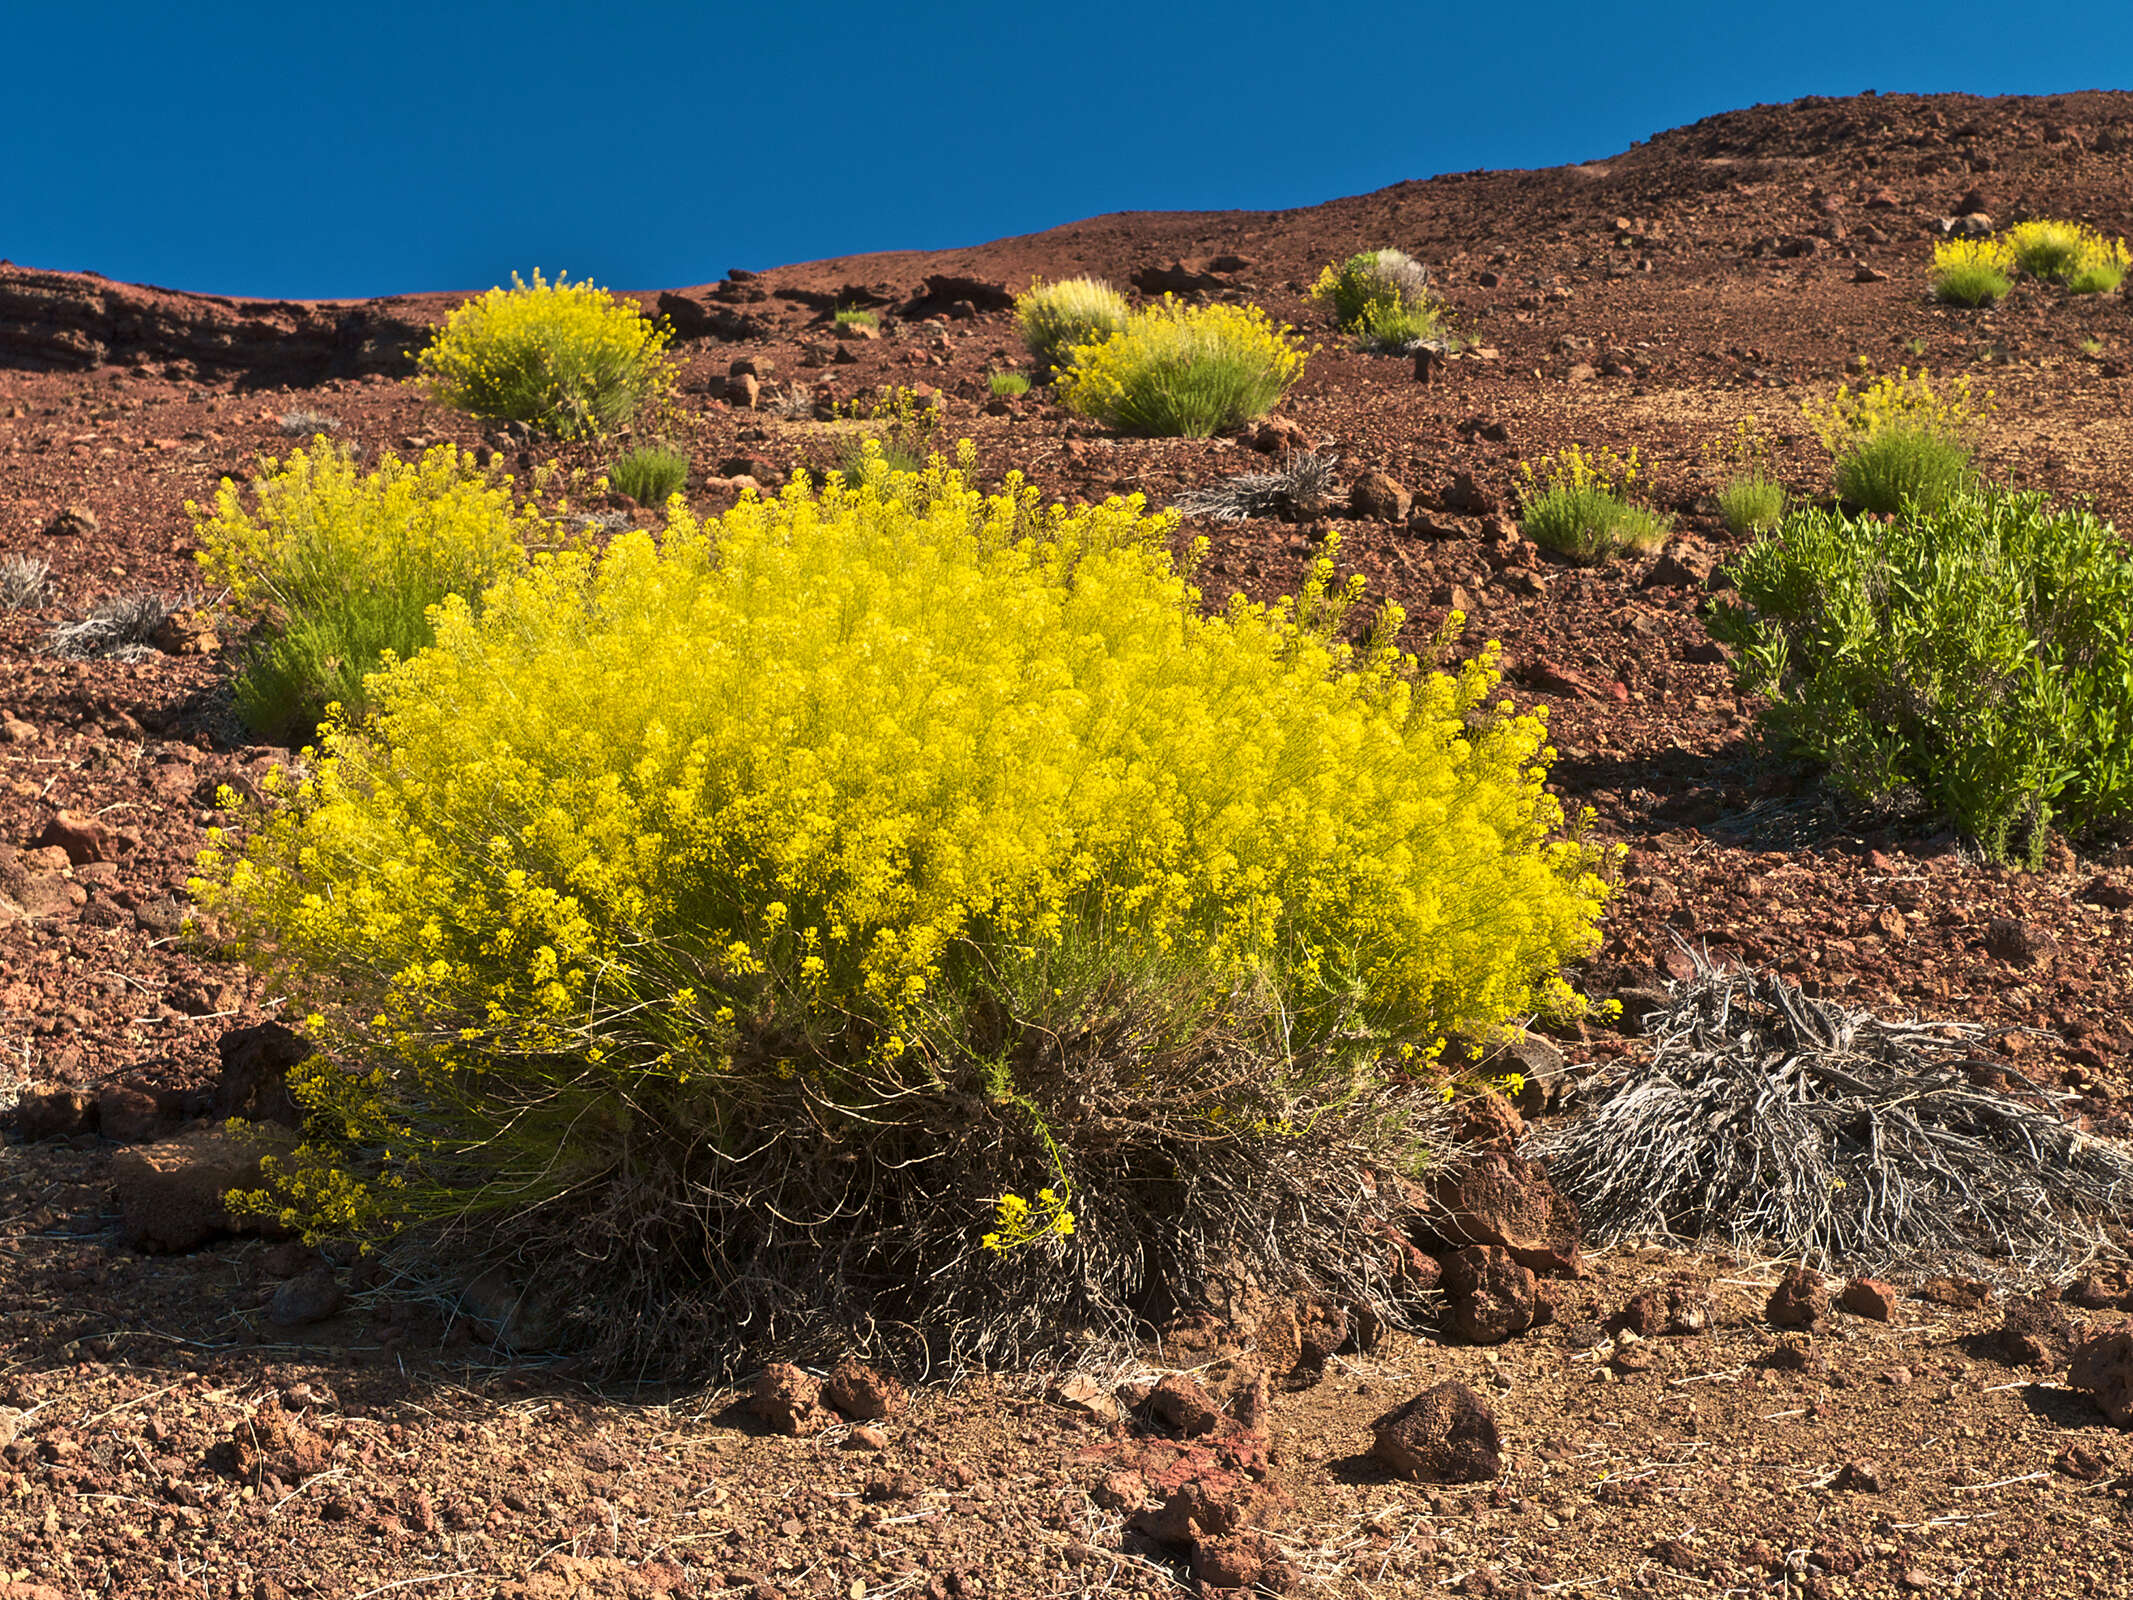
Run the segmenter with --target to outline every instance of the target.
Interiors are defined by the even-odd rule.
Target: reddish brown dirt
[[[829,463],[837,428],[733,409],[717,396],[736,356],[844,402],[909,382],[939,387],[989,475],[1015,467],[1057,497],[1176,491],[1265,463],[1243,443],[1116,440],[1031,396],[987,412],[985,373],[1021,360],[1001,297],[1036,276],[1097,272],[1122,283],[1183,260],[1209,295],[1260,302],[1325,345],[1281,413],[1353,475],[1380,467],[1414,491],[1435,532],[1346,519],[1204,525],[1208,593],[1290,591],[1332,528],[1345,561],[1430,627],[1462,590],[1474,642],[1502,639],[1518,694],[1553,708],[1560,789],[1631,850],[1590,986],[1644,983],[1682,960],[1676,937],[1793,973],[1816,991],[1891,1012],[1980,1021],[2007,1070],[2080,1096],[2072,1110],[2114,1136],[2133,1112],[2126,912],[2077,893],[2126,865],[2107,845],[2063,846],[2036,876],[1980,868],[1948,838],[1859,814],[1754,749],[1752,714],[1710,652],[1693,589],[1648,585],[1653,563],[1572,570],[1519,546],[1493,512],[1443,502],[1458,473],[1503,507],[1516,463],[1573,441],[1640,448],[1688,559],[1728,553],[1698,448],[1750,413],[1774,427],[1783,477],[1814,494],[1827,474],[1798,406],[1865,368],[1970,372],[1999,398],[1985,453],[1995,470],[2133,519],[2133,300],[2019,291],[1993,313],[1937,309],[1921,292],[1931,237],[1974,187],[1998,221],[2058,214],[2133,233],[2133,95],[2079,94],[2042,100],[1888,97],[1798,103],[1719,116],[1583,168],[1451,176],[1293,212],[1114,216],[962,251],[868,256],[780,269],[667,299],[689,338],[682,432],[703,477],[737,454],[786,470]],[[265,1322],[271,1248],[253,1239],[179,1256],[133,1255],[115,1233],[108,1142],[92,1135],[0,1148],[0,1404],[28,1413],[0,1466],[0,1594],[1044,1595],[1169,1592],[1185,1570],[1090,1497],[1133,1446],[1018,1375],[925,1386],[877,1452],[758,1433],[726,1395],[597,1395],[553,1367],[513,1367],[414,1285],[353,1283],[339,1315],[291,1332]],[[2122,1595],[2130,1442],[2052,1373],[2001,1368],[1977,1339],[2000,1314],[1905,1298],[1889,1325],[1840,1313],[1796,1371],[1761,1313],[1773,1266],[1616,1249],[1564,1290],[1556,1324],[1491,1350],[1397,1338],[1272,1401],[1269,1427],[1298,1593]],[[107,596],[196,587],[187,503],[286,445],[281,417],[323,412],[366,449],[483,437],[396,376],[452,295],[338,306],[228,302],[0,265],[0,547],[51,562],[54,592],[0,624],[0,845],[30,848],[62,808],[116,830],[117,862],[57,868],[50,914],[0,918],[0,1084],[142,1085],[167,1125],[201,1109],[223,1031],[277,1012],[277,997],[173,937],[186,876],[225,783],[243,788],[287,752],[244,742],[218,655],[73,665],[50,653],[45,634]],[[1346,353],[1302,292],[1327,259],[1388,242],[1427,260],[1480,350],[1416,383],[1408,361]],[[1446,1489],[1387,1481],[1366,1462],[1370,1419],[1448,1375],[1494,1401],[1507,1455],[1499,1483]],[[1720,1281],[1717,1326],[1613,1363],[1589,1325],[1679,1270]],[[273,1470],[227,1446],[278,1395],[301,1415]],[[2015,967],[1984,947],[2000,916],[2050,935],[2052,960]],[[839,345],[827,327],[835,303],[881,307],[883,337]],[[1637,1047],[1592,1027],[1560,1041],[1578,1063]],[[1243,1370],[1176,1349],[1222,1392]],[[718,510],[732,493],[698,480],[691,498]]]

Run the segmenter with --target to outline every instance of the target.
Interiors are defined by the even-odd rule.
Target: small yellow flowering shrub
[[[1258,417],[1275,404],[1300,377],[1307,354],[1259,308],[1217,304],[1193,309],[1166,295],[1162,302],[1134,314],[1120,332],[1103,341],[1074,347],[1070,367],[1058,377],[1059,399],[1071,409],[1127,432],[1170,437],[1208,437]]]
[[[2052,219],[2033,219],[2015,225],[1994,241],[2006,252],[2013,265],[2041,280],[2062,284],[2076,293],[2100,293],[2116,288],[2126,274],[2129,258],[2124,240],[2105,236],[2086,224]]]
[[[1427,269],[1401,251],[1389,248],[1362,252],[1324,268],[1311,291],[1312,299],[1332,304],[1339,329],[1355,336],[1362,349],[1401,354],[1438,335],[1445,314],[1444,304],[1430,293]]]
[[[1575,443],[1542,459],[1538,467],[1524,461],[1519,464],[1522,531],[1537,544],[1577,561],[1598,564],[1623,553],[1649,554],[1661,548],[1672,527],[1671,518],[1633,499],[1633,488],[1641,472],[1636,448],[1621,456],[1607,446],[1594,453]]]
[[[298,1073],[312,1133],[265,1201],[314,1231],[375,1233],[457,1219],[468,1251],[510,1250],[589,1305],[632,1314],[579,1331],[616,1355],[688,1364],[909,1325],[966,1354],[1017,1350],[1070,1324],[1118,1332],[1154,1291],[1182,1298],[1233,1266],[1385,1300],[1358,1161],[1397,1168],[1421,1160],[1436,1054],[1520,1015],[1573,1004],[1558,969],[1594,945],[1600,865],[1545,792],[1546,724],[1498,700],[1495,650],[1453,668],[1401,654],[1393,610],[1357,645],[1339,639],[1351,599],[1326,561],[1296,600],[1205,613],[1166,545],[1176,523],[1130,499],[1048,510],[1015,478],[989,496],[944,464],[915,477],[878,466],[819,490],[804,482],[705,524],[675,503],[663,536],[625,532],[604,551],[549,554],[437,614],[436,644],[373,679],[373,722],[330,729],[307,776],[204,860],[197,889],[260,963],[307,1000],[322,1053]]]
[[[1994,304],[2011,290],[2016,262],[2013,252],[2004,239],[1955,239],[1935,244],[1931,280],[1934,297],[1942,303],[1976,307]]]
[[[1064,367],[1076,346],[1099,343],[1125,328],[1130,311],[1123,296],[1105,280],[1084,276],[1048,283],[1037,279],[1015,302],[1017,320],[1025,344],[1034,358],[1046,368]]]
[[[1834,459],[1834,485],[1841,501],[1877,515],[1893,515],[1908,505],[1930,513],[1975,485],[1973,433],[1994,399],[1990,392],[1977,396],[1967,375],[1938,390],[1924,368],[1914,375],[1905,367],[1895,377],[1883,376],[1858,391],[1842,384],[1829,400],[1802,402],[1802,412]]]
[[[671,395],[675,379],[668,329],[591,283],[546,282],[537,270],[530,285],[514,274],[512,289],[495,288],[455,310],[417,359],[436,399],[480,419],[522,422],[558,439],[606,433]]]
[[[211,511],[187,502],[201,541],[198,561],[211,582],[227,589],[232,610],[258,627],[234,682],[238,708],[248,725],[265,737],[301,743],[333,703],[354,720],[366,710],[364,679],[384,661],[411,655],[431,642],[428,610],[450,594],[476,600],[494,578],[523,561],[528,545],[555,543],[561,531],[515,497],[512,479],[485,472],[451,445],[439,445],[412,462],[387,451],[374,469],[362,471],[349,451],[319,436],[310,449],[262,462],[248,498],[230,479],[222,479]]]

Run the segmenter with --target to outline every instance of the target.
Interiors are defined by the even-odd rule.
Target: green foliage
[[[1910,509],[1891,522],[1818,511],[1799,512],[1730,567],[1743,603],[1715,617],[1712,630],[1738,646],[1743,688],[1770,697],[1764,722],[1777,743],[1826,765],[1840,785],[1865,800],[1914,804],[1956,822],[1996,857],[2036,856],[2055,817],[2073,831],[2112,827],[2133,814],[2133,564],[2115,530],[2089,513],[2054,508],[2044,496],[1988,487],[1958,496],[1932,512]]]
[[[1176,523],[1130,499],[1046,510],[1015,475],[992,497],[940,466],[749,501],[708,526],[675,504],[664,533],[534,560],[471,604],[440,606],[434,646],[379,676],[373,722],[329,728],[319,757],[239,843],[217,841],[196,891],[307,1006],[323,1052],[297,1075],[310,1138],[261,1199],[317,1233],[451,1225],[468,1255],[515,1254],[613,1356],[695,1364],[916,1328],[938,1356],[1019,1349],[1072,1325],[1122,1333],[1151,1295],[1181,1297],[1238,1268],[1274,1284],[1333,1283],[1385,1303],[1380,1237],[1359,1214],[1363,1167],[1411,1168],[1444,1043],[1571,1000],[1558,965],[1591,949],[1604,886],[1546,790],[1545,720],[1499,702],[1495,650],[1455,668],[1398,653],[1390,607],[1360,646],[1339,642],[1360,582],[1336,583],[1329,553],[1297,600],[1207,614],[1167,551]]]
[[[1015,308],[1021,333],[1028,350],[1047,371],[1065,367],[1077,346],[1100,343],[1124,329],[1130,312],[1122,295],[1106,281],[1089,277],[1079,277],[1048,284],[1034,279],[1028,291],[1016,298]]]
[[[1057,384],[1060,401],[1071,409],[1123,431],[1161,437],[1208,437],[1260,416],[1280,399],[1300,376],[1307,356],[1260,308],[1217,304],[1193,309],[1166,295],[1162,303],[1133,314],[1122,331],[1101,343],[1076,346]]]
[[[1990,306],[2006,295],[2012,286],[2013,253],[2001,240],[1953,240],[1935,245],[1931,282],[1934,298],[1942,303],[1973,307]]]
[[[834,322],[838,325],[853,325],[873,328],[879,325],[878,315],[871,309],[862,308],[840,307],[833,312]]]
[[[689,457],[682,452],[667,446],[646,446],[633,449],[616,459],[609,469],[608,480],[615,490],[646,506],[660,505],[685,487],[690,469]]]
[[[1355,335],[1361,349],[1401,354],[1439,335],[1445,312],[1444,304],[1430,294],[1427,270],[1396,248],[1357,253],[1338,264],[1325,267],[1311,292],[1314,299],[1331,302],[1340,330]]]
[[[1647,555],[1660,549],[1672,527],[1672,519],[1631,498],[1631,487],[1641,473],[1635,448],[1623,457],[1606,448],[1594,454],[1575,444],[1542,460],[1538,469],[1529,463],[1520,463],[1521,527],[1526,536],[1543,547],[1581,563],[1601,563],[1627,551]]]
[[[211,515],[189,502],[201,539],[200,566],[228,591],[233,611],[257,624],[234,684],[238,707],[247,724],[264,737],[295,743],[308,738],[332,703],[356,720],[368,707],[367,676],[389,660],[410,656],[431,642],[430,609],[453,594],[476,602],[489,583],[524,560],[527,545],[555,542],[559,531],[536,511],[516,503],[511,479],[485,473],[451,445],[436,446],[415,463],[387,452],[374,470],[360,473],[351,452],[323,440],[280,461],[265,460],[253,484],[254,511],[231,480],[222,480]]]
[[[522,422],[559,439],[607,433],[672,395],[675,366],[667,354],[668,330],[588,282],[547,284],[537,270],[530,286],[515,276],[511,290],[496,288],[456,309],[417,359],[437,400],[481,419]]]
[[[1718,498],[1721,514],[1728,530],[1736,535],[1767,532],[1777,526],[1786,511],[1787,496],[1783,484],[1751,471],[1734,477],[1720,490]]]
[[[1014,371],[996,371],[988,375],[989,392],[994,396],[1011,398],[1026,394],[1030,387],[1030,380],[1025,374]]]

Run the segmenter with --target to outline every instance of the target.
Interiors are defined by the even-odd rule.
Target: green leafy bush
[[[1027,292],[1016,298],[1015,308],[1021,333],[1028,350],[1046,370],[1064,368],[1076,347],[1099,343],[1124,329],[1130,312],[1122,295],[1106,281],[1089,277],[1079,277],[1048,284],[1035,279]]]
[[[873,310],[864,308],[840,307],[833,312],[833,319],[836,324],[876,328],[880,325],[878,316]]]
[[[530,286],[515,275],[511,290],[496,288],[456,309],[417,358],[437,400],[481,419],[522,422],[559,439],[606,433],[672,394],[675,366],[666,353],[669,335],[665,327],[588,282],[547,284],[537,270]]]
[[[1778,743],[1826,765],[1840,786],[1868,800],[1922,807],[1961,826],[1996,857],[2037,855],[2054,818],[2076,832],[2119,825],[2133,810],[2133,562],[2116,530],[2087,512],[2055,508],[2041,495],[1989,488],[1961,494],[1932,512],[1912,509],[1891,522],[1816,511],[1798,513],[1729,568],[1743,602],[1715,617],[1712,630],[1739,646],[1742,687],[1770,697],[1765,723]]]
[[[1325,267],[1311,292],[1314,299],[1331,302],[1340,330],[1355,335],[1360,348],[1401,354],[1440,334],[1445,308],[1430,292],[1427,269],[1400,251],[1389,248],[1355,254],[1338,264]]]
[[[667,446],[643,446],[625,453],[610,466],[608,477],[611,487],[642,505],[659,505],[685,487],[690,468],[688,455]]]
[[[524,560],[528,545],[555,543],[560,530],[514,498],[512,479],[485,473],[451,445],[436,446],[413,462],[387,452],[373,471],[361,472],[351,452],[323,440],[280,461],[265,460],[253,483],[254,511],[231,479],[222,480],[211,515],[188,501],[201,541],[200,566],[229,592],[231,609],[256,624],[234,684],[239,713],[263,737],[294,744],[309,738],[332,703],[353,721],[368,709],[367,677],[388,660],[413,655],[432,641],[430,610],[451,594],[476,602],[489,583]]]
[[[1077,345],[1057,385],[1060,401],[1069,408],[1126,432],[1162,437],[1208,437],[1258,417],[1275,404],[1300,377],[1306,355],[1259,307],[1218,304],[1193,309],[1169,297],[1131,316],[1123,330],[1099,344]]]
[[[1453,669],[1397,653],[1390,608],[1360,646],[1338,643],[1358,583],[1335,584],[1329,556],[1296,601],[1206,613],[1167,550],[1176,523],[1131,499],[1045,510],[1015,476],[993,497],[940,467],[744,503],[710,526],[673,507],[665,533],[537,560],[470,604],[443,604],[434,646],[375,678],[375,720],[331,729],[308,773],[204,863],[197,892],[307,1006],[323,1052],[295,1076],[311,1117],[308,1147],[272,1171],[272,1200],[314,1233],[409,1230],[469,1261],[513,1259],[607,1360],[699,1370],[766,1353],[915,1343],[938,1357],[1008,1356],[1077,1330],[1110,1336],[1241,1271],[1271,1291],[1317,1287],[1410,1318],[1377,1228],[1401,1203],[1384,1174],[1421,1161],[1445,1046],[1535,1010],[1572,1006],[1558,964],[1591,949],[1604,886],[1545,788],[1545,720],[1499,703],[1494,650]]]
[[[1594,454],[1575,444],[1543,459],[1539,467],[1521,462],[1521,529],[1535,543],[1575,561],[1598,564],[1625,552],[1648,554],[1659,550],[1671,530],[1673,519],[1631,499],[1631,488],[1640,473],[1636,449],[1621,457],[1605,447]]]
[[[1013,371],[996,371],[988,375],[989,392],[996,397],[1014,398],[1027,393],[1030,387],[1030,380],[1025,374]]]

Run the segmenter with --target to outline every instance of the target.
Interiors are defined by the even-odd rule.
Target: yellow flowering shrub
[[[1103,340],[1073,347],[1070,366],[1058,378],[1059,399],[1071,409],[1127,432],[1174,437],[1207,437],[1254,419],[1275,404],[1300,377],[1307,354],[1258,307],[1217,304],[1193,309],[1166,295],[1162,302],[1134,314],[1121,331]]]
[[[2123,240],[2107,236],[2084,224],[2054,219],[2031,219],[2015,225],[1995,239],[2013,265],[2044,281],[2062,284],[2077,293],[2109,292],[2121,282],[2128,268],[2128,251]]]
[[[1341,331],[1355,335],[1361,348],[1400,354],[1438,335],[1446,311],[1443,303],[1430,293],[1427,270],[1403,252],[1388,248],[1358,253],[1337,264],[1326,265],[1310,291],[1312,299],[1331,304]]]
[[[202,544],[197,559],[210,581],[228,590],[230,608],[259,627],[234,683],[239,710],[252,728],[273,738],[306,739],[332,702],[356,719],[365,710],[363,679],[386,659],[412,655],[431,641],[428,609],[452,593],[476,600],[492,579],[524,560],[527,546],[554,543],[561,532],[535,509],[518,503],[511,477],[485,472],[452,445],[435,446],[414,462],[387,451],[372,470],[363,471],[350,451],[319,436],[311,448],[261,462],[248,496],[223,478],[211,510],[187,502]]]
[[[672,394],[676,370],[667,352],[670,330],[589,282],[546,282],[537,270],[530,285],[514,274],[512,289],[497,288],[456,308],[417,359],[436,399],[478,418],[522,422],[559,439],[607,432]]]
[[[1934,298],[1944,303],[1976,307],[1994,304],[2011,289],[2015,265],[2014,254],[2004,239],[1952,239],[1934,245],[1931,281]]]
[[[933,1318],[962,1349],[1026,1340],[1069,1299],[1084,1321],[1123,1318],[1207,1218],[1194,1173],[1298,1150],[1252,1181],[1270,1194],[1333,1150],[1395,1164],[1422,1159],[1406,1093],[1434,1100],[1433,1057],[1516,1016],[1573,1003],[1558,969],[1591,948],[1603,893],[1595,850],[1562,832],[1542,717],[1498,701],[1495,650],[1453,668],[1400,653],[1393,610],[1357,645],[1338,637],[1354,589],[1324,564],[1295,601],[1204,611],[1166,543],[1176,524],[1132,498],[1046,509],[1015,476],[991,496],[939,461],[922,476],[869,468],[700,522],[676,502],[664,532],[541,557],[497,582],[479,609],[453,598],[437,610],[435,645],[373,679],[373,722],[329,728],[316,761],[240,839],[218,840],[195,887],[257,959],[307,999],[322,1052],[298,1072],[312,1137],[265,1202],[312,1229],[380,1231],[443,1218],[479,1219],[478,1242],[595,1277],[596,1303],[657,1276],[663,1305],[707,1307],[688,1339],[788,1340],[810,1318]],[[1220,1256],[1268,1251],[1237,1181]],[[1374,1250],[1362,1229],[1335,1247],[1355,1273]],[[1348,1169],[1329,1205],[1362,1204]],[[603,1334],[645,1341],[657,1317]]]
[[[1903,369],[1894,377],[1884,375],[1860,390],[1841,384],[1832,398],[1802,402],[1802,412],[1834,459],[1832,478],[1841,501],[1878,515],[1893,515],[1908,506],[1928,512],[1950,503],[1975,484],[1973,433],[1994,400],[1990,390],[1979,396],[1965,374],[1943,388],[1935,388],[1928,371]]]
[[[1534,463],[1520,462],[1521,529],[1537,544],[1578,561],[1598,563],[1626,552],[1648,554],[1660,549],[1672,528],[1671,518],[1635,500],[1633,487],[1642,473],[1636,448],[1621,456],[1607,446],[1592,452],[1575,443]]]

